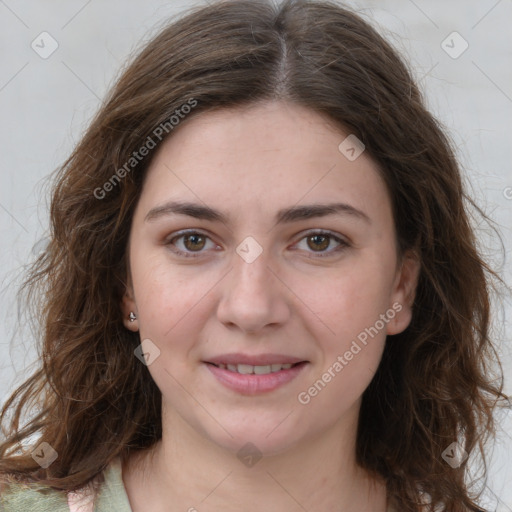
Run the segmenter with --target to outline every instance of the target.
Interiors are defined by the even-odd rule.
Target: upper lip
[[[263,366],[275,364],[293,364],[305,361],[304,359],[280,354],[267,354],[251,355],[239,353],[233,353],[231,354],[223,354],[204,361],[208,363],[212,363],[217,365],[222,364],[230,364],[234,365],[239,364],[245,364],[255,366]]]

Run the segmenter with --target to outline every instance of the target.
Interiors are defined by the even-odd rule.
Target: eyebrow
[[[275,218],[276,224],[288,223],[331,215],[339,215],[350,216],[356,219],[362,220],[371,225],[371,221],[368,215],[362,211],[346,203],[330,203],[328,204],[314,204],[285,208],[278,211]],[[153,221],[162,217],[174,215],[184,215],[198,219],[229,224],[229,217],[220,211],[197,203],[178,201],[171,201],[151,209],[147,214],[144,220],[146,222]]]

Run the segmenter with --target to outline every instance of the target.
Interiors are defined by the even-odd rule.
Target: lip
[[[289,369],[285,369],[272,373],[262,375],[252,374],[242,374],[218,367],[210,362],[205,362],[205,365],[218,381],[226,387],[234,391],[244,395],[255,395],[270,392],[288,383],[297,377],[309,363],[300,359],[295,361],[297,364]],[[252,364],[258,366],[259,364],[241,362],[243,361],[237,360],[240,364]],[[289,358],[280,364],[285,364],[294,358]],[[282,361],[276,361],[271,364],[278,364]],[[226,363],[230,365],[236,363]]]
[[[234,365],[239,364],[245,364],[255,366],[262,366],[276,364],[293,364],[301,362],[309,362],[304,359],[280,354],[272,354],[268,353],[266,354],[252,355],[240,353],[233,353],[229,354],[224,354],[207,359],[203,362],[217,364],[230,364]]]

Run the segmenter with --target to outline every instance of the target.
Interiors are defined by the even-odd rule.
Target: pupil
[[[188,249],[191,249],[191,247],[188,247],[188,243],[192,240],[192,245],[196,247],[197,249],[197,239],[202,239],[202,236],[198,235],[190,235],[186,236],[186,244]],[[202,245],[201,247],[198,248],[202,248]]]
[[[322,239],[325,241],[324,242],[321,247],[318,245],[316,245],[316,248],[323,249],[327,248],[328,244],[329,246],[328,237],[324,235],[314,235],[310,237],[310,240],[314,240],[314,244],[318,243],[318,239]]]

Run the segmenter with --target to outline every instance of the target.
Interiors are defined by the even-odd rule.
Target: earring
[[[129,317],[129,321],[131,322],[135,321],[136,317],[135,313],[134,312],[130,312]]]

